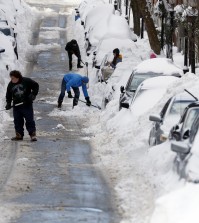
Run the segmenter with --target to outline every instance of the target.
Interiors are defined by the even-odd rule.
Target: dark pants
[[[66,80],[65,82],[64,77],[61,84],[61,92],[58,99],[58,103],[61,102],[63,102],[64,96],[65,98],[66,84]],[[74,91],[75,97],[79,99],[80,93],[79,88],[77,87],[72,87],[73,91]]]
[[[71,71],[72,67],[72,57],[73,53],[69,51],[68,53],[69,61],[69,68]],[[80,66],[81,60],[81,56],[77,54],[74,53],[78,60],[77,61],[77,67]]]
[[[25,123],[27,131],[28,131],[29,135],[32,135],[33,132],[36,132],[36,130],[34,118],[33,108],[32,104],[24,104],[19,106],[13,107],[13,113],[14,119],[15,131],[21,135],[22,136],[24,136],[24,120],[25,118]]]

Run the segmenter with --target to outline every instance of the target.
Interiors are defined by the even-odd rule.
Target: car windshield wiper
[[[188,91],[189,90],[184,89],[184,91],[191,95],[197,102],[198,100],[198,98],[193,95],[193,94]]]

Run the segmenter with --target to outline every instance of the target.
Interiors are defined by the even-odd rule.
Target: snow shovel
[[[90,106],[97,108],[100,110],[101,110],[101,107],[100,106],[91,104]],[[77,100],[79,101],[86,104],[87,102],[80,99]],[[75,106],[71,107],[74,108],[74,107]],[[73,98],[74,98],[74,97],[73,96]]]
[[[20,105],[24,104],[24,102],[22,102],[11,106],[11,108],[16,107]],[[0,112],[8,110],[6,109],[2,109],[4,110],[0,110]]]

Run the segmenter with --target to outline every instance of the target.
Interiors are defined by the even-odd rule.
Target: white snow
[[[138,116],[135,115],[134,104],[130,110],[125,109],[119,110],[120,86],[125,85],[133,70],[144,72],[156,69],[158,73],[162,72],[167,76],[179,71],[182,75],[183,57],[180,53],[174,53],[174,62],[178,65],[174,68],[171,61],[163,58],[149,59],[151,50],[147,38],[130,43],[132,36],[123,17],[113,14],[111,7],[107,10],[109,15],[105,18],[103,13],[98,12],[97,7],[103,8],[108,1],[94,0],[86,0],[82,1],[76,0],[26,0],[26,2],[47,5],[43,12],[47,14],[56,13],[49,10],[48,4],[69,5],[73,7],[68,10],[68,26],[66,31],[67,39],[77,39],[82,55],[83,60],[89,63],[88,71],[90,80],[89,93],[92,103],[101,106],[104,97],[109,97],[110,101],[102,112],[97,109],[80,103],[73,109],[65,111],[65,101],[63,105],[63,110],[54,109],[48,116],[70,116],[71,118],[86,117],[89,121],[90,126],[82,130],[86,133],[92,133],[92,137],[85,137],[84,140],[89,140],[93,148],[92,155],[95,163],[101,170],[116,195],[116,205],[122,217],[121,223],[132,223],[136,222],[143,223],[149,222],[154,223],[193,223],[198,222],[198,193],[198,185],[180,180],[178,175],[173,170],[173,161],[176,154],[170,150],[170,142],[168,141],[158,146],[149,148],[148,142],[149,131],[152,124],[147,117],[153,113],[159,113],[166,101],[172,96],[181,92],[186,88],[199,98],[199,87],[198,68],[196,76],[190,73],[185,75],[170,87],[153,92],[140,102],[137,111]],[[0,16],[8,19],[10,26],[14,27],[16,31],[19,54],[18,62],[13,49],[14,38],[5,36],[0,33],[0,44],[6,51],[0,55],[0,91],[4,93],[0,95],[0,109],[4,108],[5,102],[5,92],[9,79],[9,71],[16,68],[23,72],[25,68],[24,58],[28,58],[27,51],[57,48],[58,44],[47,45],[41,44],[36,47],[29,45],[27,41],[31,32],[30,25],[41,15],[36,9],[29,6],[23,1],[0,0],[0,7],[6,12],[5,16],[1,12]],[[117,46],[121,49],[124,60],[117,67],[107,83],[96,83],[95,71],[91,65],[93,54],[86,58],[84,29],[80,21],[86,22],[88,26],[93,28],[89,32],[89,37],[92,43],[96,45],[99,52],[99,60]],[[0,135],[2,135],[10,117],[7,112],[0,112]],[[1,222],[11,219],[15,211],[10,212],[5,207],[1,207]],[[79,9],[81,18],[75,22],[73,9],[81,2]],[[51,32],[49,27],[48,39],[58,39],[58,28]],[[95,15],[95,11],[99,17],[94,20],[88,18],[88,15]],[[59,123],[55,128],[62,129],[71,130]],[[198,159],[192,161],[193,168],[198,167]],[[153,106],[149,106],[149,102],[153,102]],[[82,68],[81,74],[86,73]],[[47,38],[41,33],[41,37]],[[143,63],[137,66],[141,62]]]
[[[173,65],[172,61],[170,59],[160,58],[153,58],[155,59],[150,59],[146,60],[140,64],[136,67],[136,72],[143,73],[149,72],[152,71],[156,73],[163,73],[165,75],[170,75],[178,73],[182,75],[182,69],[178,68],[178,67]]]

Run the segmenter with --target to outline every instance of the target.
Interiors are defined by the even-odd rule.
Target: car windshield
[[[126,88],[126,91],[131,91],[129,92],[135,91],[138,87],[145,79],[153,77],[160,76],[161,74],[149,72],[144,74],[138,73],[134,74],[132,77],[132,78],[128,84]]]
[[[183,125],[183,132],[187,130],[188,129],[190,129],[194,121],[199,114],[199,108],[194,108],[192,109],[188,112],[188,113]]]
[[[173,115],[180,115],[180,116],[182,115],[184,110],[189,104],[193,102],[194,101],[188,100],[184,101],[180,100],[175,100],[170,109],[169,114],[170,116],[170,114]]]

